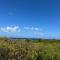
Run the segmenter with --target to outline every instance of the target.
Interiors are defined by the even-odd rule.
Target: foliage
[[[18,39],[20,40],[14,40],[16,41],[6,38],[0,38],[0,60],[60,60],[60,41],[58,40],[45,40],[47,39],[43,40],[39,39],[34,41],[31,39],[24,39],[26,40],[20,39],[22,40]]]

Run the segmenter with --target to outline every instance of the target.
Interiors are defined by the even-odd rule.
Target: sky
[[[60,39],[60,0],[0,0],[0,36],[15,37],[30,38],[56,38]]]

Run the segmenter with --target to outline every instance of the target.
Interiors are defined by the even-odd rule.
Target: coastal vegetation
[[[59,40],[51,39],[53,40],[45,39],[34,39],[36,40],[32,39],[19,39],[13,40],[9,38],[7,38],[3,37],[5,38],[0,38],[0,60],[60,60],[60,40]]]

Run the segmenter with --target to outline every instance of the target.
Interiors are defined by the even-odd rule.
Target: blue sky
[[[58,0],[0,0],[0,36],[4,36],[17,37],[30,37],[41,38],[39,37],[44,38],[60,38],[60,1]]]

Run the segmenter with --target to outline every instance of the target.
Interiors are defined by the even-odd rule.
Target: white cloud
[[[33,30],[38,31],[41,30],[37,27],[24,27],[24,29],[28,30],[32,30],[35,31]]]
[[[43,32],[41,28],[35,27],[24,27],[25,30],[29,31],[36,36],[40,36],[38,37],[43,36]]]
[[[36,27],[37,28],[33,28],[37,31],[40,29]]]
[[[41,31],[34,31],[34,34],[40,36],[44,35],[43,34],[43,32]]]
[[[38,36],[39,37],[44,35],[43,30],[42,32],[41,28],[35,27],[23,27],[22,30],[19,26],[15,26],[11,25],[11,26],[4,27],[0,27],[0,32],[8,32],[6,33],[11,32],[15,33],[18,32],[22,32],[20,31],[27,33],[28,32],[32,34],[34,36]],[[24,34],[23,32],[22,34]],[[24,32],[24,30],[25,30],[25,31]],[[28,33],[28,35],[29,35],[29,34]]]
[[[20,30],[19,26],[8,26],[6,27],[1,27],[0,31],[3,32],[20,32]]]
[[[27,27],[24,27],[24,29],[29,30],[31,28]]]

